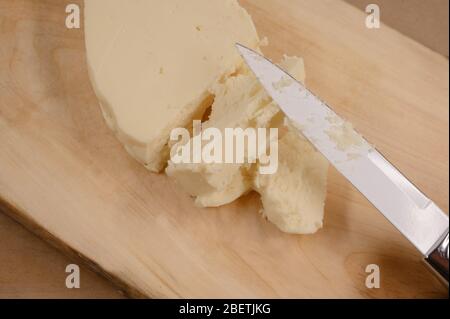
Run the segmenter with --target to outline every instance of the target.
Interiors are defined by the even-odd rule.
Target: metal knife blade
[[[373,147],[346,122],[337,115],[334,111],[286,72],[256,52],[244,46],[237,44],[237,48],[246,62],[268,93],[293,123],[302,133],[370,202],[426,257],[430,256],[438,247],[442,251],[441,243],[447,238],[447,272],[448,270],[448,239],[449,221],[448,216],[408,180]]]

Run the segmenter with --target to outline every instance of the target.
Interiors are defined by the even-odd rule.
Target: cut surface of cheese
[[[267,128],[273,125],[273,121],[280,113],[280,109],[267,94],[251,71],[244,67],[237,76],[230,77],[223,83],[216,85],[212,92],[215,98],[209,120],[202,124],[202,128],[207,129],[212,127],[220,130],[223,136],[225,128]],[[201,207],[215,207],[230,203],[252,189],[253,173],[254,166],[248,164],[248,158],[245,164],[238,164],[216,163],[212,164],[202,163],[188,163],[174,164],[171,160],[166,170],[167,175],[172,178],[196,200],[196,204]],[[291,57],[285,57],[280,66],[300,80],[304,81],[304,68],[302,59]]]
[[[251,18],[236,0],[173,0],[169,1],[151,0],[85,0],[85,33],[88,65],[92,83],[99,100],[106,121],[130,154],[152,171],[159,171],[163,169],[168,159],[168,141],[171,129],[188,126],[194,118],[200,118],[211,102],[211,89],[220,81],[225,79],[243,63],[235,48],[236,42],[258,49],[259,39]]]

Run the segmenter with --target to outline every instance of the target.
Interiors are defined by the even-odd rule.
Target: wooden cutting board
[[[70,2],[59,0],[0,0],[0,202],[10,215],[66,252],[79,256],[95,269],[114,281],[131,296],[164,297],[447,297],[447,291],[426,269],[413,247],[354,189],[334,170],[330,169],[325,228],[313,236],[298,236],[283,234],[259,215],[259,196],[251,194],[228,206],[216,209],[197,209],[191,199],[164,176],[150,173],[128,156],[104,122],[88,78],[85,58],[83,29],[65,29],[65,6]],[[365,14],[340,1],[260,0],[241,0],[252,16],[261,35],[269,37],[271,43],[264,53],[277,60],[284,53],[305,57],[308,86],[348,119],[420,188],[448,212],[449,134],[448,60],[385,26],[375,31],[365,28]],[[381,289],[368,289],[365,285],[368,264],[378,264],[381,271]]]

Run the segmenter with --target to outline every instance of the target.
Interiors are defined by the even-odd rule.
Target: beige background
[[[92,298],[117,298],[123,296],[118,290],[103,278],[81,266],[81,289],[68,290],[65,286],[66,273],[64,272],[66,265],[73,262],[0,212],[0,298],[10,298],[21,297],[30,298],[39,297],[44,298],[51,297],[77,298],[81,297]],[[448,0],[371,0],[345,0],[362,9],[369,3],[377,3],[381,6],[382,21],[430,48],[448,57]]]
[[[381,21],[437,52],[445,56],[449,56],[449,0],[344,0],[364,11],[368,4],[373,3],[380,5],[381,17]]]

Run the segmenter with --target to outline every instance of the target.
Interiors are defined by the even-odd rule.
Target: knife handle
[[[448,286],[449,282],[449,234],[444,238],[444,239],[430,255],[425,259],[428,264],[444,281]]]

